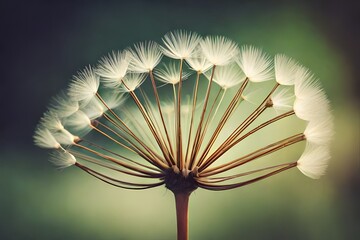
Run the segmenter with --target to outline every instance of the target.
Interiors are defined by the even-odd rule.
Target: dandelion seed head
[[[75,76],[71,82],[67,92],[61,92],[52,101],[35,131],[34,142],[37,146],[56,150],[50,159],[57,167],[64,168],[73,165],[107,183],[122,188],[139,190],[163,185],[176,194],[180,192],[189,193],[199,188],[217,191],[237,188],[266,178],[295,167],[311,178],[318,178],[323,174],[330,156],[329,149],[334,130],[330,103],[319,82],[309,70],[282,53],[273,58],[258,48],[251,46],[238,47],[236,43],[222,36],[208,36],[203,38],[196,33],[180,30],[165,34],[161,46],[152,41],[141,42],[126,50],[111,53],[101,59],[95,70],[89,66]],[[302,142],[306,142],[304,153],[298,152],[294,162],[282,153],[283,159],[266,161],[269,165],[261,167],[261,158],[279,151],[286,151],[287,147]],[[290,128],[281,119],[300,121],[307,126]],[[277,134],[275,124],[282,128],[281,134]],[[259,164],[249,164],[255,161]]]

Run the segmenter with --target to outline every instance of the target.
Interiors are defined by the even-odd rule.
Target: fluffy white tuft
[[[297,162],[297,168],[305,175],[311,178],[316,179],[320,178],[321,176],[325,174],[330,156],[329,150],[328,146],[320,146],[311,144],[307,144],[305,150],[300,158]]]
[[[99,65],[96,70],[97,74],[102,77],[103,82],[105,86],[110,87],[110,88],[117,87],[121,84],[122,78],[126,75],[130,62],[130,54],[127,50],[120,52],[113,52],[107,56],[102,58],[100,61]]]
[[[252,46],[243,46],[238,57],[236,61],[246,76],[250,81],[255,82],[261,82],[273,79],[272,64],[270,57],[259,49]]]
[[[109,94],[104,96],[104,99],[107,105],[110,109],[113,109],[118,107],[124,103],[127,98],[128,95],[126,94],[115,92],[113,92]],[[108,109],[104,107],[105,111],[106,110]]]
[[[73,155],[66,151],[63,152],[55,151],[49,155],[51,155],[51,157],[49,161],[59,168],[62,169],[73,165],[76,163],[76,159]]]
[[[120,87],[120,91],[123,92],[131,92],[138,88],[145,80],[147,76],[146,74],[132,73],[128,73],[123,79],[123,83]]]
[[[193,54],[195,49],[199,43],[202,37],[197,34],[198,33],[183,31],[185,30],[175,30],[177,31],[170,32],[165,35],[162,40],[165,46],[166,47],[161,47],[163,54],[171,58],[178,59],[185,59],[189,58]]]
[[[142,42],[134,45],[134,49],[130,49],[131,55],[131,61],[129,66],[129,70],[134,72],[141,73],[145,73],[153,70],[155,67],[160,61],[162,57],[162,54],[157,43],[152,41],[147,41],[149,42]]]
[[[324,92],[321,90],[322,91],[314,92],[314,94],[308,96],[308,98],[296,98],[296,99],[294,103],[294,110],[296,115],[301,119],[309,121],[317,121],[318,119],[322,119],[327,116],[331,114],[329,101],[326,96]]]
[[[155,74],[158,78],[158,80],[167,84],[173,84],[173,85],[177,84],[180,80],[180,65],[175,62],[171,62],[168,64],[163,64],[163,68],[159,68],[155,70]],[[183,72],[182,73],[182,80],[186,80],[190,74],[191,73]]]
[[[301,67],[297,70],[295,83],[294,88],[296,99],[294,105],[294,110],[297,116],[302,119],[309,121],[315,121],[319,119],[322,119],[327,116],[331,115],[330,110],[330,106],[329,101],[323,90],[318,82],[310,71],[303,67]]]
[[[81,109],[90,119],[95,119],[103,115],[106,110],[106,107],[96,98],[95,98],[91,100],[85,107]]]
[[[217,67],[214,73],[213,80],[213,81],[217,83],[221,88],[226,89],[233,87],[239,84],[245,80],[245,76],[244,75],[236,64],[229,64],[229,65]],[[210,79],[211,75],[210,71],[204,75],[209,79]]]
[[[330,115],[328,115],[323,117],[323,119],[319,119],[314,121],[310,121],[307,126],[304,132],[304,134],[308,142],[314,144],[323,145],[328,144],[331,140],[334,134],[333,117]]]
[[[318,81],[315,77],[307,68],[303,67],[299,67],[298,69],[297,67],[294,89],[296,97],[300,99],[305,99],[312,98],[322,91],[321,87]]]
[[[277,54],[274,59],[275,78],[278,83],[282,85],[294,85],[296,77],[296,72],[297,72],[299,68],[299,64],[294,60],[282,54]]]
[[[200,47],[203,54],[210,63],[217,66],[221,66],[226,65],[233,61],[239,50],[237,44],[231,40],[228,39],[222,36],[208,36],[200,42]]]
[[[57,142],[55,138],[49,130],[41,126],[39,126],[35,131],[35,133],[33,137],[34,141],[34,144],[42,148],[52,148],[57,149],[61,147],[59,142]]]
[[[273,108],[277,111],[288,111],[292,109],[293,109],[294,97],[294,95],[289,92],[289,89],[280,89],[282,90],[277,90],[272,94],[271,99],[273,104]]]
[[[87,114],[84,112],[80,110],[78,111],[66,119],[66,126],[68,126],[77,131],[87,128],[91,127],[91,121]]]
[[[197,51],[196,52],[191,58],[186,59],[186,61],[190,67],[192,69],[197,72],[202,73],[206,72],[206,71],[212,67],[212,63],[209,62],[202,54]]]
[[[61,130],[60,130],[52,132],[52,134],[57,141],[58,142],[61,144],[66,145],[71,145],[75,143],[78,139],[78,137],[71,134],[68,130],[64,129],[63,129]]]
[[[93,98],[97,92],[97,91],[99,87],[99,77],[94,73],[93,69],[89,66],[90,67],[86,67],[83,71],[79,72],[77,76],[76,75],[71,83],[70,82],[68,95],[70,96],[73,101],[82,101],[87,102]]]
[[[66,93],[62,91],[58,95],[53,98],[51,103],[50,104],[49,111],[52,112],[53,112],[60,118],[68,117],[69,116],[78,110],[79,110],[79,103],[76,101],[74,101],[71,99],[69,97]]]
[[[59,117],[55,113],[51,111],[46,111],[43,116],[40,121],[40,122],[43,126],[51,131],[55,131],[64,129],[63,123],[62,122]]]

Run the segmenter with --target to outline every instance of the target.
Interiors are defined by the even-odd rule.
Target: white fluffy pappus
[[[120,92],[131,92],[137,89],[145,80],[147,78],[147,74],[143,73],[139,74],[140,73],[129,73],[123,78],[123,82],[120,86]]]
[[[306,139],[309,143],[320,145],[324,145],[329,144],[330,140],[331,141],[334,134],[334,129],[333,118],[331,115],[327,115],[320,119],[315,120],[309,122],[304,132]]]
[[[35,133],[33,137],[34,143],[35,145],[39,147],[53,149],[51,148],[57,149],[61,147],[60,143],[58,142],[49,130],[41,126],[38,126],[35,131]]]
[[[53,112],[60,118],[68,117],[69,116],[78,110],[79,110],[79,105],[78,101],[74,101],[71,99],[69,97],[63,90],[59,94],[54,97],[50,103],[49,110],[51,112]]]
[[[246,76],[250,81],[255,82],[261,82],[271,80],[273,77],[272,66],[272,62],[270,57],[261,50],[252,46],[242,46],[239,54],[236,60],[237,63],[240,67]]]
[[[326,116],[331,115],[330,106],[329,100],[327,98],[324,92],[322,91],[316,93],[316,95],[310,96],[307,98],[296,98],[294,104],[294,110],[296,115],[301,119],[309,121],[313,121],[319,119],[323,119],[325,115]]]
[[[208,61],[205,56],[202,55],[199,51],[200,50],[196,50],[195,55],[194,53],[192,57],[186,59],[187,64],[189,65],[191,69],[199,73],[203,73],[205,72],[213,66],[213,64]]]
[[[108,87],[112,88],[117,87],[121,84],[122,78],[126,75],[130,62],[130,53],[126,50],[121,52],[120,51],[116,52],[113,52],[107,56],[103,57],[100,61],[98,66],[96,70],[96,73],[101,77],[103,82],[106,87]]]
[[[321,146],[316,145],[312,144],[307,144],[305,150],[297,162],[297,168],[305,175],[311,178],[316,179],[320,178],[321,176],[325,174],[328,164],[328,162],[330,158],[329,148],[330,147],[321,145]]]
[[[229,65],[217,67],[214,73],[213,80],[216,83],[222,88],[226,90],[239,84],[245,80],[245,76],[236,64],[229,64]],[[211,72],[209,71],[204,75],[210,80],[211,76]]]
[[[50,154],[50,159],[49,161],[54,164],[54,165],[60,169],[66,168],[71,166],[75,164],[76,162],[76,158],[71,154],[67,151],[55,151]]]
[[[40,120],[40,122],[42,125],[44,127],[50,130],[51,131],[55,131],[64,129],[63,123],[57,115],[57,114],[52,111],[46,111],[43,116]]]
[[[69,86],[68,93],[72,100],[77,101],[82,101],[87,102],[91,100],[96,94],[98,90],[100,82],[99,81],[99,75],[98,77],[90,66],[86,67],[83,71],[79,72],[77,76],[74,76],[74,78],[70,84]]]
[[[162,64],[164,65],[160,68],[157,68],[154,72],[154,73],[157,77],[157,80],[167,84],[171,84],[175,85],[175,84],[179,83],[180,79],[180,64],[179,64],[175,62],[171,62],[168,64]],[[182,71],[182,81],[187,79],[190,75],[190,73]]]
[[[200,43],[199,42],[202,53],[205,57],[212,65],[221,66],[226,65],[233,61],[236,56],[238,53],[239,49],[237,44],[231,40],[222,36],[206,36]]]
[[[140,73],[145,73],[153,70],[155,67],[160,61],[162,57],[162,53],[159,48],[159,46],[156,42],[150,41],[146,41],[148,42],[141,42],[137,44],[134,45],[134,48],[129,50],[131,54],[131,61],[129,66],[129,70],[133,72]]]
[[[84,112],[80,110],[77,111],[77,112],[70,116],[66,119],[66,126],[70,127],[75,130],[78,131],[82,130],[86,128],[91,128],[91,121],[87,114]]]
[[[274,60],[275,79],[279,84],[284,85],[294,85],[297,71],[298,71],[299,65],[296,61],[290,58],[283,54],[276,54]]]
[[[75,136],[66,129],[61,129],[63,130],[60,130],[52,132],[52,134],[56,140],[58,142],[63,145],[73,145],[79,138],[76,136]]]
[[[167,33],[163,38],[162,40],[165,47],[161,47],[163,54],[171,58],[178,59],[185,59],[189,58],[193,54],[195,49],[199,43],[201,39],[201,36],[194,32],[189,32],[182,30],[175,30],[175,31]]]
[[[272,94],[271,99],[271,100],[273,104],[273,108],[277,111],[288,111],[292,109],[293,109],[294,97],[294,95],[289,92],[289,89],[288,89],[284,88],[286,89],[277,90]]]

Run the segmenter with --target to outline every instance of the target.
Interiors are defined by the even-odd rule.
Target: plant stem
[[[189,199],[191,192],[186,191],[182,192],[174,192],[175,198],[176,209],[177,223],[177,240],[188,240],[188,205]]]

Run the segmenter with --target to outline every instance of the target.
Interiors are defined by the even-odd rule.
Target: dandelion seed
[[[221,88],[225,89],[231,88],[239,84],[245,80],[245,76],[244,76],[239,68],[234,64],[229,64],[231,65],[222,66],[217,68],[215,72],[213,77],[213,81],[218,84]],[[206,75],[207,78],[210,79],[212,74],[208,72]]]
[[[56,166],[61,169],[64,168],[66,168],[75,164],[76,162],[76,158],[68,152],[64,151],[66,152],[53,152],[51,155],[50,162],[51,162]]]
[[[275,78],[278,83],[282,85],[294,85],[295,83],[296,76],[299,66],[297,62],[290,58],[282,54],[277,54],[274,59]]]
[[[259,49],[252,46],[242,46],[239,56],[236,61],[246,76],[250,81],[257,82],[261,82],[270,80],[273,78],[271,61],[269,56],[264,53]]]
[[[68,95],[63,91],[56,96],[55,96],[50,104],[49,111],[52,112],[61,118],[65,118],[71,115],[77,111],[79,110],[79,105],[78,101],[74,101],[70,99]]]
[[[158,78],[158,80],[167,84],[171,84],[175,85],[175,84],[179,83],[180,79],[180,68],[179,64],[175,63],[176,62],[172,62],[168,64],[164,64],[162,68],[160,68],[156,69],[155,74]],[[186,80],[190,75],[190,73],[182,72],[182,80]]]
[[[138,88],[145,80],[147,76],[144,74],[132,73],[128,73],[123,79],[123,83],[121,86],[120,90],[123,92],[131,92]]]
[[[134,45],[134,49],[130,49],[131,57],[131,62],[129,68],[129,70],[134,72],[141,73],[145,73],[153,70],[155,67],[160,61],[162,57],[162,54],[159,48],[158,44],[152,41],[147,41],[149,42],[145,42],[139,43]]]
[[[238,52],[238,48],[237,44],[230,40],[222,36],[208,36],[200,42],[200,46],[202,51],[202,53],[210,63],[217,66],[221,66],[226,65],[233,61]]]
[[[202,55],[200,47],[196,47],[198,48],[194,51],[194,53],[191,57],[186,59],[186,61],[192,70],[193,70],[199,73],[203,73],[210,69],[211,68],[213,64],[207,60],[207,58],[203,55]]]
[[[48,148],[53,149],[51,148],[57,149],[61,146],[48,129],[44,128],[41,126],[39,126],[35,131],[34,137],[34,141],[35,145],[36,145],[43,148]]]
[[[334,130],[330,103],[319,83],[310,71],[285,55],[276,55],[274,61],[259,49],[252,46],[244,46],[239,49],[237,44],[222,36],[200,38],[198,34],[179,30],[165,34],[162,47],[151,41],[136,44],[133,49],[112,53],[101,59],[96,71],[89,66],[73,78],[67,91],[56,96],[35,130],[34,141],[36,146],[55,150],[50,159],[59,169],[73,166],[104,182],[120,188],[138,190],[164,186],[173,192],[175,197],[178,226],[178,240],[188,239],[188,203],[191,193],[199,188],[216,191],[230,190],[254,183],[296,167],[308,177],[317,178],[324,174],[330,157],[329,148]],[[291,132],[287,124],[279,135],[271,128],[275,123],[281,126],[283,119],[294,120],[305,122],[305,129],[294,128]],[[306,142],[306,147],[302,153],[284,155],[280,160],[276,153],[301,142]],[[163,54],[174,59],[162,66],[158,67]],[[139,87],[148,80],[152,87]],[[272,156],[266,162],[261,159],[268,155]],[[157,81],[164,83],[158,91]],[[267,114],[275,110],[277,114]],[[255,160],[259,165],[251,165]]]
[[[91,67],[86,67],[83,71],[79,72],[77,76],[75,76],[73,81],[70,83],[69,88],[68,94],[73,101],[82,101],[87,102],[91,100],[95,95],[96,94],[99,87],[99,77],[96,75]]]
[[[201,38],[197,33],[184,31],[185,30],[178,30],[176,31],[167,33],[164,37],[163,40],[165,47],[161,47],[162,50],[164,54],[165,55],[171,58],[178,59],[186,59],[190,57],[191,57],[194,52],[195,49],[199,43],[201,39]]]
[[[283,90],[275,91],[271,98],[273,105],[274,109],[278,111],[288,111],[293,109],[294,95],[289,93],[289,89],[281,89]]]
[[[311,178],[317,179],[324,175],[328,165],[328,162],[330,158],[329,150],[328,146],[320,146],[309,144],[308,144],[304,152],[300,158],[297,162],[297,166],[300,171],[305,175]]]
[[[334,133],[333,126],[333,119],[331,115],[326,115],[328,116],[323,116],[323,118],[315,120],[309,122],[304,132],[304,134],[308,142],[318,145],[328,145],[332,138]]]
[[[110,87],[117,87],[120,85],[123,78],[126,74],[129,67],[130,61],[130,54],[127,50],[122,52],[113,52],[107,56],[101,59],[99,65],[96,70],[96,72],[103,80],[105,86]]]

